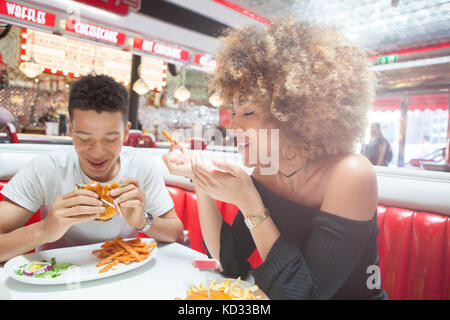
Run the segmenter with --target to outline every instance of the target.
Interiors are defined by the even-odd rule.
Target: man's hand
[[[120,179],[120,183],[127,185],[120,188],[116,188],[111,191],[111,196],[118,197],[114,199],[119,206],[124,217],[127,221],[130,226],[138,229],[142,229],[145,225],[146,221],[144,215],[145,199],[145,195],[143,191],[139,188],[139,183],[137,179],[133,178]]]
[[[54,242],[62,237],[72,225],[93,220],[101,213],[105,212],[104,203],[98,200],[98,196],[94,191],[84,190],[76,190],[60,196],[56,198],[43,222],[44,234],[48,237],[47,242]]]

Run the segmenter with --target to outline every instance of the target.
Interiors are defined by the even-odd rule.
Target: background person
[[[390,144],[388,140],[382,135],[381,127],[379,123],[372,123],[370,132],[371,136],[371,139],[369,143],[365,148],[364,154],[370,161],[373,165],[382,166],[387,166],[392,160],[392,149]]]

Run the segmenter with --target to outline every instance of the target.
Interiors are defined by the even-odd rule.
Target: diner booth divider
[[[448,199],[450,180],[447,176],[418,172],[409,173],[398,170],[376,168],[379,188],[378,224],[380,229],[378,241],[379,267],[382,287],[387,292],[389,299],[400,300],[404,299],[423,300],[431,299],[450,300],[450,207]],[[197,209],[197,198],[192,186],[186,179],[169,175],[158,154],[157,161],[165,177],[167,189],[174,202],[175,209],[189,236],[191,248],[206,254]],[[219,210],[225,222],[231,225],[239,209],[232,204],[216,201]],[[256,268],[262,261],[256,249],[249,259],[252,268]],[[0,190],[6,183],[12,172],[0,169]],[[41,220],[39,210],[27,224]],[[152,148],[152,153],[168,152]],[[18,166],[17,162],[12,162],[12,166]],[[368,280],[371,275],[368,269]],[[420,192],[414,191],[415,186]],[[431,208],[426,210],[418,208]]]

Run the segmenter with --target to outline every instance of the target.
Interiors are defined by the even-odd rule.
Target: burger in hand
[[[98,194],[100,200],[104,200],[111,204],[114,204],[114,198],[110,194],[111,190],[122,186],[116,182],[103,185],[98,182],[91,182],[86,185],[77,185],[75,189],[83,189],[90,190]],[[113,207],[105,203],[104,206],[106,211],[100,214],[95,220],[106,221],[111,220],[113,216],[117,214],[117,210]]]

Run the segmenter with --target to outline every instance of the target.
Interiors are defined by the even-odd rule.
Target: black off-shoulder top
[[[376,213],[370,221],[351,220],[288,200],[268,190],[252,177],[253,181],[264,203],[280,232],[280,236],[274,244],[264,262],[253,271],[247,260],[254,251],[256,247],[250,232],[246,226],[240,211],[231,225],[223,221],[220,236],[220,259],[224,275],[230,277],[247,277],[250,271],[257,285],[272,299],[387,299],[387,296],[376,277],[379,273],[377,247],[377,236],[379,231]]]

